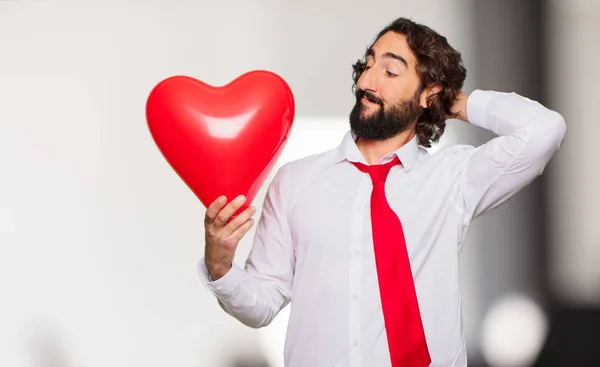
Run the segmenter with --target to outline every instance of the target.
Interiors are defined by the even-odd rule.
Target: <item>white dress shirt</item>
[[[216,297],[224,310],[247,326],[258,328],[268,325],[283,307],[291,306],[283,359],[287,367],[380,367],[391,366],[383,317],[373,248],[369,206],[372,184],[370,177],[356,168],[350,161],[366,163],[349,131],[336,149],[288,163],[280,168],[269,187],[251,251],[243,269],[235,265],[224,277],[211,282],[203,258],[197,265],[201,281]],[[499,136],[480,146],[454,145],[431,154],[419,146],[416,138],[396,151],[382,157],[380,164],[398,156],[403,165],[392,167],[386,182],[387,200],[402,222],[428,347],[432,360],[431,367],[467,366],[467,361],[462,323],[459,272],[459,254],[469,226],[474,218],[500,205],[541,174],[548,162],[561,145],[566,133],[566,125],[561,115],[517,94],[476,90],[468,97],[467,110],[469,123],[491,130]]]

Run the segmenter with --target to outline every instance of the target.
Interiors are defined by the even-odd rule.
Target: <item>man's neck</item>
[[[369,165],[373,165],[378,164],[379,160],[385,155],[397,150],[412,140],[415,135],[414,128],[385,140],[367,140],[359,138],[357,139],[356,143],[359,150]]]

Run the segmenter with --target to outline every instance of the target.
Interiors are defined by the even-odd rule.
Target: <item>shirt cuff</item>
[[[486,111],[491,101],[496,97],[497,93],[493,91],[474,90],[469,96],[467,100],[467,118],[470,123],[479,127],[490,130],[490,128],[487,123]]]
[[[234,292],[244,281],[244,271],[233,262],[232,268],[221,278],[213,281],[206,266],[205,258],[202,258],[197,265],[197,272],[201,281],[206,288],[217,297],[228,295]]]

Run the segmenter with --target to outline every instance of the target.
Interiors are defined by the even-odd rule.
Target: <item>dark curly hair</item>
[[[365,57],[378,39],[385,34],[391,31],[405,36],[409,47],[414,54],[417,61],[416,70],[421,83],[419,90],[438,84],[442,86],[442,90],[429,96],[428,102],[428,108],[424,109],[415,126],[417,136],[420,146],[431,147],[431,143],[437,142],[444,132],[447,117],[457,117],[450,110],[458,93],[460,92],[466,77],[466,69],[463,65],[461,54],[448,44],[446,37],[442,36],[430,28],[405,18],[398,18],[380,32],[373,43],[368,47]],[[366,68],[366,62],[364,58],[353,64],[353,91],[356,92],[357,81]]]

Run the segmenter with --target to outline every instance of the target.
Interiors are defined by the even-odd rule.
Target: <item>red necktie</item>
[[[391,361],[393,367],[425,367],[430,365],[431,361],[422,324],[412,273],[401,222],[398,217],[388,204],[385,193],[385,181],[392,166],[401,163],[397,157],[392,161],[386,164],[369,166],[355,162],[351,162],[362,171],[369,173],[373,182],[373,188],[371,198],[371,215],[374,249],[380,293]]]

